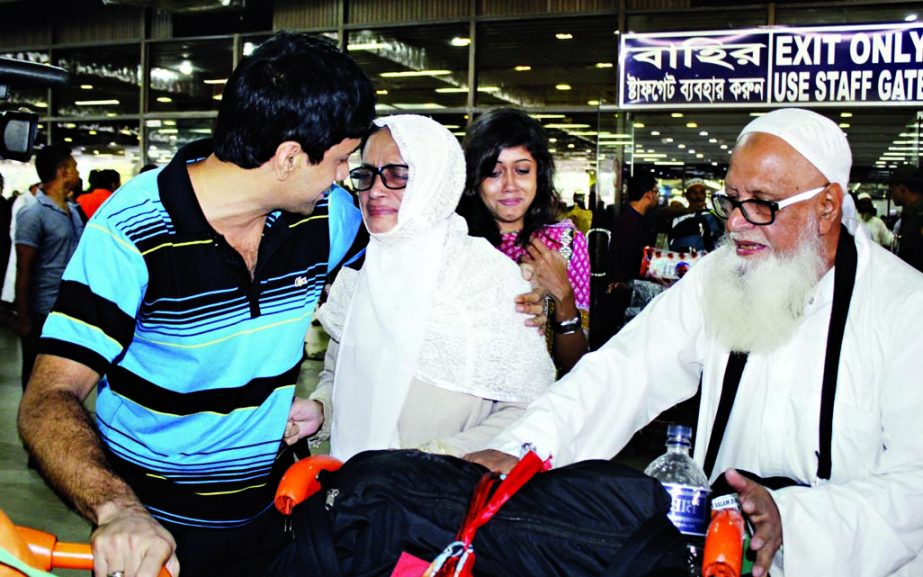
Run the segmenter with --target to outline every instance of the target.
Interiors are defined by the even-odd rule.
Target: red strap
[[[534,451],[529,451],[506,476],[490,499],[485,505],[484,496],[497,481],[494,477],[488,485],[483,478],[475,493],[464,524],[458,534],[458,540],[463,542],[466,546],[470,545],[478,528],[484,524],[529,480],[536,474],[550,468],[550,459],[544,462]]]

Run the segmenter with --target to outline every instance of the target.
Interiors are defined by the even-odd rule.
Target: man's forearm
[[[25,392],[20,408],[18,420],[20,434],[26,447],[34,457],[54,488],[83,515],[95,525],[106,521],[104,513],[109,509],[142,506],[131,488],[110,469],[94,425],[79,396],[74,391],[49,386],[49,378],[54,379],[55,375],[48,373],[55,368],[44,359],[37,363],[30,386]]]

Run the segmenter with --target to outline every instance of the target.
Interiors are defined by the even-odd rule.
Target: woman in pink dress
[[[560,373],[567,373],[588,350],[585,329],[588,325],[590,267],[586,238],[559,212],[560,200],[554,185],[554,161],[549,151],[547,137],[540,123],[518,109],[502,108],[483,113],[469,128],[464,142],[467,170],[466,189],[457,211],[466,218],[471,236],[482,236],[523,267],[523,275],[537,288],[542,289],[554,307],[549,319],[552,333],[551,352]]]

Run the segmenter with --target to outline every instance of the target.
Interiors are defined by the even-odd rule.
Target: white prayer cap
[[[859,193],[856,198],[859,200],[871,199],[871,198],[870,194],[863,192],[864,193]]]
[[[761,132],[771,134],[785,141],[819,170],[822,175],[831,183],[838,183],[846,197],[852,158],[846,135],[833,121],[819,114],[805,109],[793,108],[785,108],[775,110],[756,118],[741,131],[738,141],[745,135],[754,132]]]
[[[687,190],[695,186],[701,186],[707,189],[708,187],[704,180],[700,178],[692,178],[686,181],[686,188]]]

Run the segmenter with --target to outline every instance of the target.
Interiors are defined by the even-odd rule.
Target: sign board
[[[620,107],[627,109],[729,107],[776,107],[800,105],[820,106],[923,105],[923,24],[885,24],[879,25],[772,28],[684,33],[625,34],[620,41]]]

